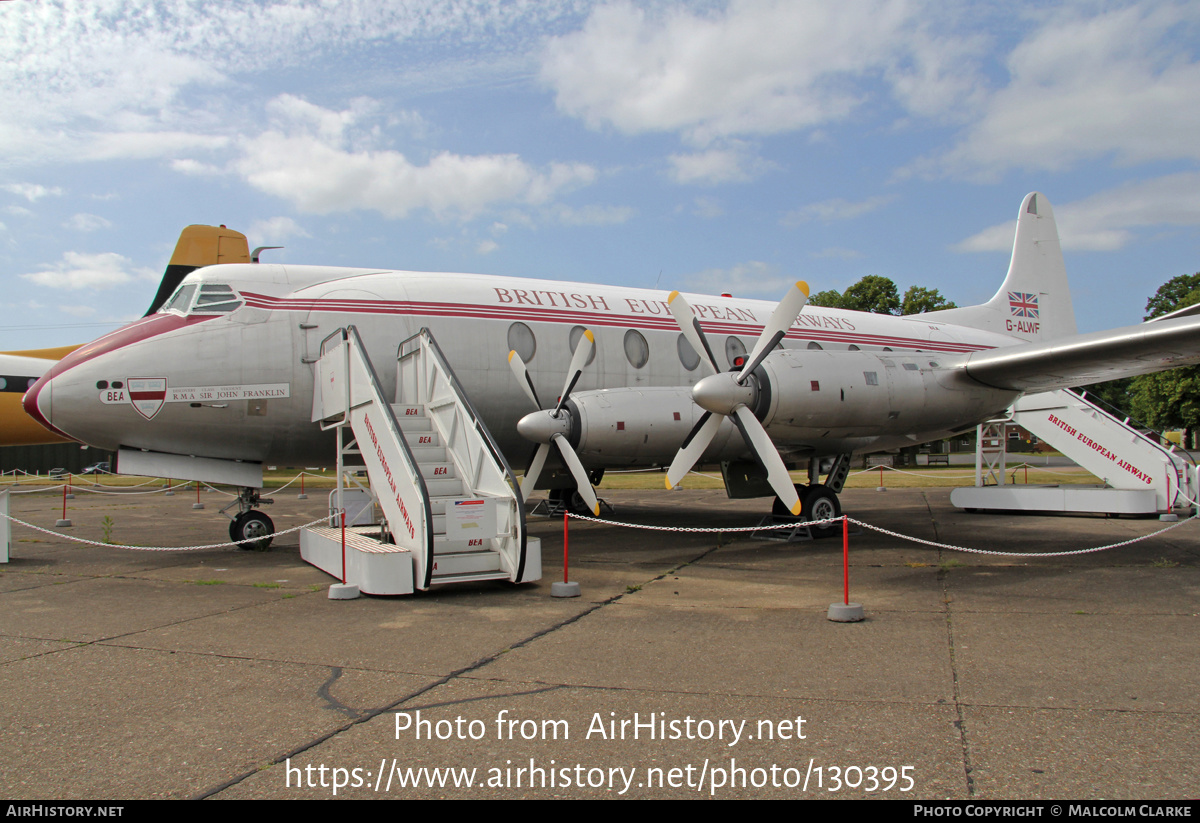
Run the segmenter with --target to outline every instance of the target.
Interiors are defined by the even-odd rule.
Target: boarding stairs
[[[515,476],[473,407],[431,334],[425,329],[399,345],[395,402],[386,402],[382,387],[355,327],[349,326],[324,339],[316,366],[313,421],[337,431],[338,486],[331,496],[330,526],[306,529],[301,536],[301,554],[306,561],[368,594],[406,594],[449,583],[500,580],[522,583],[540,578],[540,540],[527,536],[523,503]],[[356,485],[368,492],[382,515],[382,522],[347,527],[345,541],[339,520]],[[357,464],[365,467],[370,486],[359,483],[352,473]]]
[[[1009,410],[1005,418],[980,427],[977,442],[977,486],[953,490],[951,501],[962,508],[1150,514],[1197,505],[1199,483],[1196,464],[1187,453],[1161,444],[1131,425],[1128,417],[1121,419],[1085,396],[1065,389],[1022,396]],[[1011,423],[1021,426],[1103,481],[1103,487],[1063,485],[1059,486],[1014,485],[1006,482],[1006,426]]]

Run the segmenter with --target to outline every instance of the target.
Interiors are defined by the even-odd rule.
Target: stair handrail
[[[418,332],[401,342],[397,350],[397,361],[411,357],[423,348],[434,358],[441,372],[445,377],[458,402],[469,418],[473,429],[481,439],[496,464],[502,469],[505,481],[516,499],[515,513],[517,532],[518,560],[515,580],[519,582],[524,578],[527,554],[527,527],[524,501],[514,472],[463,388],[453,369],[428,328],[423,326]],[[416,341],[417,347],[411,347]]]
[[[1163,433],[1134,419],[1131,415],[1125,415],[1124,419],[1121,418],[1122,410],[1096,396],[1091,395],[1085,390],[1078,392],[1069,387],[1065,390],[1075,395],[1111,419],[1127,427],[1150,445],[1156,448],[1167,456],[1169,461],[1174,457],[1178,456],[1186,462],[1195,467],[1197,462],[1185,447],[1178,450],[1166,447],[1145,435],[1141,429],[1148,431],[1165,440]]]

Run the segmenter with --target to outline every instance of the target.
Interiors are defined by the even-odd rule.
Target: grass
[[[196,585],[209,586],[222,585],[226,584],[226,581],[215,579],[210,580],[204,580],[186,581]]]

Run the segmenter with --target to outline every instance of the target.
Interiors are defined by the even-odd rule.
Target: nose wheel
[[[274,534],[275,528],[272,520],[262,512],[257,510],[251,510],[237,515],[230,523],[229,531],[231,540],[244,550],[252,550],[265,551],[269,548],[273,538],[268,536]]]

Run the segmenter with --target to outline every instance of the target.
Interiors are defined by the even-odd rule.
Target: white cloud
[[[89,317],[95,315],[96,310],[93,306],[79,305],[61,305],[57,308],[66,314],[77,317]]]
[[[290,237],[297,237],[306,238],[312,236],[292,218],[284,216],[278,216],[263,220],[259,220],[252,223],[246,233],[251,246],[280,244]]]
[[[30,217],[34,215],[34,212],[29,209],[19,206],[8,206],[3,210],[9,214],[20,217]]]
[[[141,280],[157,280],[160,276],[152,270],[141,268],[131,268],[129,259],[116,253],[106,253],[90,254],[65,251],[59,263],[43,265],[43,271],[19,275],[38,285],[52,288],[72,290],[85,289],[105,289]]]
[[[925,115],[952,108],[973,89],[971,53],[960,39],[924,33],[922,3],[899,0],[874,0],[838,5],[818,0],[731,0],[724,9],[691,12],[670,4],[658,15],[623,1],[595,9],[581,30],[551,39],[543,56],[541,79],[555,91],[558,108],[596,128],[611,127],[625,133],[677,132],[697,146],[730,136],[778,134],[842,120],[871,95],[870,86],[881,79],[890,84],[900,100]]]
[[[78,213],[71,217],[64,225],[69,228],[84,232],[89,232],[112,227],[111,221],[97,215],[86,213]]]
[[[1200,227],[1200,173],[1188,172],[1132,183],[1053,208],[1063,249],[1069,250],[1106,251],[1120,249],[1136,239],[1138,229],[1179,226]],[[1012,247],[1016,224],[1014,220],[990,227],[952,246],[955,251],[1009,251]]]
[[[585,226],[612,225],[624,223],[631,219],[636,213],[636,209],[625,206],[612,206],[590,205],[577,208],[570,207],[559,203],[549,211],[557,221],[565,225]]]
[[[739,296],[749,295],[762,296],[780,296],[796,279],[781,275],[778,266],[760,261],[750,261],[727,268],[711,268],[683,278],[690,288],[700,293],[729,293]]]
[[[480,242],[476,248],[476,253],[482,255],[488,254],[499,248],[499,245],[496,241],[488,239]]]
[[[576,16],[580,1],[557,3],[497,3],[486,0],[407,0],[403,3],[380,3],[373,0],[339,0],[335,3],[314,3],[307,0],[232,0],[220,3],[197,3],[192,0],[140,0],[82,3],[48,1],[43,3],[5,3],[0,52],[0,163],[16,165],[98,158],[165,156],[212,146],[205,141],[239,133],[250,116],[240,106],[260,78],[335,61],[383,47],[408,53],[455,43],[455,61],[446,61],[444,71],[464,75],[500,61],[511,72],[529,71],[535,44],[545,26]],[[431,71],[429,59],[392,62],[390,80],[418,77]]]
[[[1006,59],[1010,81],[986,100],[981,115],[951,150],[913,164],[907,172],[938,173],[991,182],[1009,168],[1062,171],[1088,160],[1111,157],[1119,164],[1200,158],[1200,64],[1195,57],[1194,42],[1200,23],[1200,8],[1193,4],[1135,3],[1085,16],[1092,6],[1071,6],[1045,17],[1043,24],[1016,46]]]
[[[719,201],[711,197],[696,197],[693,202],[693,213],[697,216],[710,219],[722,216],[726,213]]]
[[[39,184],[25,183],[16,183],[12,184],[6,184],[0,187],[4,190],[17,195],[23,197],[32,203],[48,195],[59,196],[62,194],[62,189],[58,187],[47,187]]]
[[[670,177],[676,182],[682,184],[704,184],[711,185],[732,182],[746,182],[774,168],[774,164],[751,155],[744,144],[736,144],[687,154],[672,154],[668,159],[671,165]]]
[[[896,197],[883,195],[872,197],[862,201],[853,202],[840,198],[836,198],[810,204],[786,214],[780,222],[784,225],[797,225],[815,220],[827,222],[857,218],[893,201]]]
[[[180,173],[191,176],[213,176],[222,173],[222,169],[217,166],[205,163],[189,158],[171,160],[170,167]]]
[[[274,128],[244,141],[235,167],[254,188],[287,201],[300,211],[319,214],[360,209],[373,210],[391,218],[402,218],[417,210],[428,210],[440,219],[470,219],[489,208],[506,205],[544,205],[560,194],[595,181],[596,169],[580,163],[552,163],[539,171],[513,154],[468,155],[440,152],[423,164],[414,163],[399,151],[371,146],[379,136],[359,124],[371,114],[367,101],[359,101],[341,113],[321,108],[289,95],[282,95],[269,107],[275,119]]]

